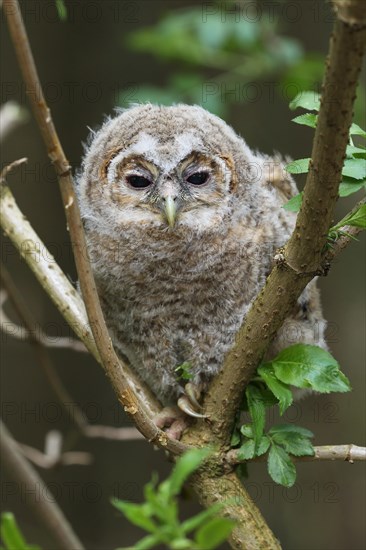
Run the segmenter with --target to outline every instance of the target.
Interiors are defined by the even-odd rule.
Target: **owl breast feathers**
[[[281,207],[297,190],[294,182],[283,170],[281,159],[253,153],[242,139],[222,120],[197,106],[178,105],[166,107],[147,104],[130,108],[106,122],[94,136],[86,152],[78,184],[78,195],[94,273],[106,321],[116,349],[142,377],[165,405],[178,398],[184,384],[179,377],[179,366],[187,362],[193,382],[205,385],[218,372],[240,326],[271,268],[275,250],[286,242],[294,226],[296,216]],[[269,351],[271,355],[296,342],[314,343],[324,347],[324,326],[317,290],[313,281],[304,291],[294,311],[278,333]]]

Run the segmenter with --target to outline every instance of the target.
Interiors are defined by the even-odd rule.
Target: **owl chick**
[[[281,159],[253,153],[242,139],[222,120],[197,106],[178,105],[167,107],[148,104],[131,107],[106,122],[94,136],[87,149],[78,183],[78,194],[94,274],[107,324],[115,347],[151,388],[164,405],[173,404],[185,391],[177,369],[183,363],[188,364],[193,384],[203,388],[219,370],[250,307],[271,269],[275,251],[286,242],[295,225],[295,215],[282,209],[282,205],[297,192],[295,183],[283,170]],[[324,347],[324,323],[315,282],[311,282],[302,294],[294,311],[279,331],[268,353],[269,358],[285,347],[298,342],[316,344]]]

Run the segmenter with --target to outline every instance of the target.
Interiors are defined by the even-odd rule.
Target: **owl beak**
[[[170,227],[174,227],[176,219],[177,213],[177,207],[175,199],[170,195],[169,195],[165,197],[164,198],[164,210],[166,218]]]

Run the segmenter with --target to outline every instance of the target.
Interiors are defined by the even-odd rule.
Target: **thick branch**
[[[366,42],[366,2],[360,0],[358,8],[364,17],[360,24],[352,25],[337,19],[331,40],[329,58],[322,93],[321,105],[313,144],[312,159],[303,197],[302,207],[297,219],[296,227],[285,249],[286,265],[274,267],[263,289],[255,301],[243,325],[237,335],[234,347],[227,355],[223,369],[213,381],[205,400],[205,411],[209,418],[216,441],[228,444],[236,412],[242,398],[244,388],[250,380],[275,334],[294,306],[303,289],[321,268],[323,251],[334,211],[352,117],[352,109]],[[191,443],[207,438],[207,429],[201,421],[186,438]]]
[[[26,489],[28,491],[43,495],[47,495],[47,488],[42,480],[37,473],[25,458],[21,454],[16,443],[8,431],[4,424],[0,420],[0,447],[2,463],[5,468],[9,471],[16,481],[22,483]],[[35,498],[31,508],[48,530],[57,543],[60,548],[65,548],[76,550],[83,550],[84,547],[72,529],[69,523],[56,503],[47,498]]]
[[[4,9],[21,71],[25,82],[32,108],[48,152],[49,157],[53,163],[58,177],[69,229],[81,289],[90,324],[102,364],[125,411],[131,418],[143,435],[150,441],[161,447],[168,449],[173,453],[181,453],[185,447],[181,444],[168,440],[166,434],[157,428],[150,417],[142,399],[138,396],[129,382],[124,364],[120,361],[115,352],[104,320],[87,251],[86,241],[76,197],[70,168],[57,134],[42,90],[17,0],[4,0]]]

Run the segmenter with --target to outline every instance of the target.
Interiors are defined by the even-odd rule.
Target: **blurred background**
[[[168,104],[175,102],[197,103],[224,118],[252,147],[269,154],[276,150],[295,159],[310,156],[313,130],[290,122],[295,115],[287,105],[301,89],[319,90],[333,19],[329,3],[317,0],[224,2],[81,0],[65,0],[67,16],[58,13],[53,0],[22,0],[21,6],[42,83],[62,143],[74,170],[79,166],[90,127],[95,129],[115,108],[146,100]],[[88,550],[103,550],[131,547],[143,534],[124,519],[109,503],[112,496],[140,503],[143,486],[156,470],[162,480],[171,469],[163,454],[141,440],[125,442],[78,438],[72,421],[45,378],[28,343],[2,333],[2,418],[17,440],[43,451],[47,432],[58,429],[75,450],[89,452],[94,459],[90,466],[75,465],[39,470],[49,487],[48,495],[30,495],[3,472],[2,487],[2,510],[13,510],[29,542],[40,544],[45,549],[55,548],[51,538],[31,514],[33,499],[54,496]],[[269,478],[264,464],[250,465],[247,488],[286,550],[360,550],[365,547],[365,468],[362,463],[316,462],[298,464],[298,479],[293,489],[280,488]],[[309,398],[288,409],[284,421],[297,423],[315,432],[315,444],[364,444],[365,426],[365,287],[365,236],[341,254],[320,284],[325,315],[328,320],[328,341],[332,352],[351,381],[353,393]],[[2,143],[1,166],[21,157],[28,156],[28,163],[9,176],[8,181],[20,207],[71,281],[77,281],[58,186],[34,120],[29,112],[28,119]],[[69,411],[77,404],[92,424],[129,425],[99,365],[85,353],[51,349],[52,360],[72,399]],[[2,261],[37,320],[36,330],[42,329],[52,340],[73,334],[8,240],[2,238]],[[3,16],[1,104],[12,99],[28,108],[27,99]],[[365,71],[355,110],[355,121],[365,128]],[[361,196],[361,192],[340,200],[335,217],[339,221]],[[182,514],[187,517],[200,509],[191,497],[182,500]],[[8,316],[17,321],[11,306],[5,306]],[[299,188],[304,180],[298,177]]]

